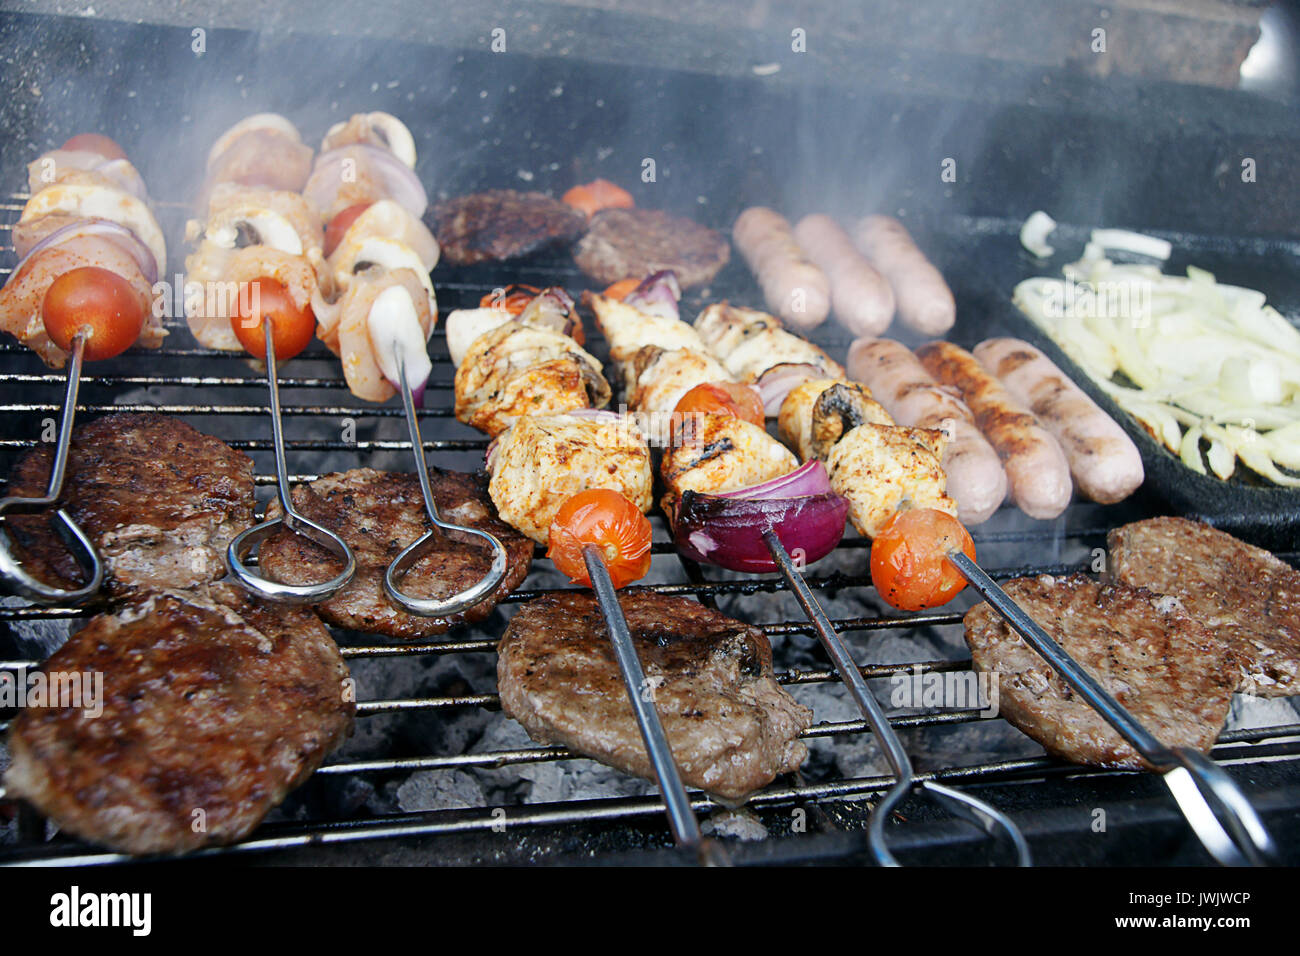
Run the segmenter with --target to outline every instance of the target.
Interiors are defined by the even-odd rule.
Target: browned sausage
[[[916,353],[924,366],[940,383],[956,387],[971,410],[979,427],[999,455],[1006,470],[1013,500],[1026,514],[1036,518],[1054,518],[1068,506],[1072,490],[1069,466],[1061,447],[1025,406],[1015,400],[1003,385],[968,352],[950,343],[939,341],[922,346]]]
[[[894,292],[899,316],[905,324],[926,335],[941,335],[954,325],[956,314],[955,300],[941,273],[926,257],[916,245],[905,227],[894,218],[874,214],[865,218],[858,224],[855,236],[858,247],[870,262],[889,282]]]
[[[768,307],[786,322],[802,329],[810,329],[824,322],[830,310],[829,284],[824,273],[808,259],[795,239],[788,221],[778,213],[764,207],[750,207],[738,217],[733,227],[733,239],[762,287]]]
[[[851,239],[835,220],[824,214],[811,214],[800,220],[794,231],[795,238],[812,261],[823,270],[829,280],[832,306],[836,319],[854,335],[874,337],[883,333],[892,321],[895,307],[894,293],[889,284],[855,247]]]

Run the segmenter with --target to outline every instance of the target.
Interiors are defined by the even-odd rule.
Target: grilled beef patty
[[[1044,576],[1008,581],[1005,591],[1162,743],[1209,751],[1223,727],[1237,680],[1236,662],[1226,644],[1168,597],[1121,585],[1103,585],[1082,575]],[[977,671],[996,675],[1000,713],[1053,755],[1078,763],[1108,767],[1144,768],[1144,761],[987,603],[978,604],[965,615],[965,633]]]
[[[796,769],[807,758],[807,748],[797,737],[811,724],[812,712],[792,699],[773,679],[770,645],[761,630],[726,617],[691,600],[632,590],[620,592],[621,604],[677,764],[685,782],[728,799],[738,799],[771,782],[776,775]],[[551,594],[526,604],[512,619],[499,645],[498,683],[504,712],[520,722],[535,741],[558,743],[628,773],[654,780],[654,773],[642,741],[599,606],[589,593]]]
[[[104,416],[74,429],[60,506],[66,508],[96,546],[106,565],[105,590],[116,597],[141,588],[184,588],[217,580],[226,574],[225,551],[231,539],[254,521],[253,461],[247,455],[173,417],[154,413],[126,413]],[[12,514],[4,519],[27,571],[54,586],[73,587],[83,580],[78,564],[50,523],[51,512],[24,515]],[[46,491],[54,449],[41,446],[19,459],[9,480],[8,495],[41,496]]]
[[[540,192],[522,192],[500,189],[454,198],[438,204],[433,210],[434,232],[440,246],[442,260],[455,265],[505,261],[533,254],[550,247],[569,243],[581,235],[586,227],[586,218],[577,210]]]
[[[600,211],[592,217],[586,233],[574,249],[575,261],[585,274],[602,284],[610,284],[629,277],[641,278],[661,270],[673,270],[683,288],[707,284],[730,259],[730,244],[724,236],[689,219],[654,210],[616,208]]]
[[[430,469],[430,483],[442,519],[486,531],[497,537],[507,550],[509,568],[500,586],[482,602],[447,619],[412,615],[391,602],[383,588],[384,571],[400,552],[430,528],[417,475],[358,469],[324,476],[292,490],[294,504],[302,514],[341,535],[354,552],[358,567],[354,579],[335,596],[315,607],[323,618],[339,626],[409,641],[443,633],[455,624],[485,618],[504,596],[520,584],[530,570],[533,543],[499,519],[487,493],[484,477]],[[478,537],[455,533],[437,536],[429,551],[410,569],[400,584],[404,591],[420,598],[444,598],[476,584],[491,567],[491,549]],[[273,579],[296,586],[329,579],[343,569],[340,561],[329,552],[301,536],[282,530],[261,545],[258,565]],[[278,502],[268,509],[268,516],[279,513]]]
[[[355,710],[346,667],[326,629],[310,610],[258,603],[234,585],[218,584],[183,592],[169,591],[137,596],[116,612],[94,617],[45,663],[44,671],[103,675],[102,715],[88,715],[84,705],[22,709],[7,737],[12,762],[3,778],[8,794],[26,799],[63,829],[88,840],[130,853],[176,853],[234,841],[248,833],[348,735]]]
[[[1108,537],[1112,575],[1120,582],[1177,597],[1187,612],[1225,639],[1242,663],[1241,689],[1262,696],[1287,696],[1300,693],[1300,573],[1273,555],[1204,524],[1173,517],[1158,517],[1129,524],[1113,530]]]

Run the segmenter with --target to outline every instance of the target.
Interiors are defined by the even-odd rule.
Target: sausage
[[[1119,425],[1038,349],[1026,342],[1012,338],[997,338],[984,341],[973,350],[974,357],[1004,385],[1014,398],[1028,406],[1058,441],[1066,455],[1077,486],[1091,500],[1104,504],[1120,502],[1138,488],[1144,479],[1143,463],[1137,447]]]
[[[969,407],[951,391],[938,385],[913,353],[901,343],[887,339],[857,339],[849,349],[847,369],[851,378],[867,385],[875,398],[900,425],[943,430],[949,437],[941,462],[947,477],[947,491],[958,504],[958,517],[967,527],[981,523],[995,512],[1007,495],[1007,477],[1000,458],[979,430]]]
[[[814,264],[821,268],[829,280],[832,307],[837,320],[855,336],[873,337],[882,334],[892,321],[895,308],[895,297],[890,285],[856,248],[849,236],[833,218],[823,214],[811,214],[800,220],[794,231],[795,238]]]
[[[923,345],[916,353],[925,368],[942,384],[953,386],[958,390],[974,415],[976,423],[1003,462],[1013,500],[1029,516],[1043,519],[1056,517],[1068,506],[1072,491],[1069,464],[1059,444],[1026,407],[1013,398],[1006,388],[968,352],[950,343],[939,341]]]
[[[941,273],[925,256],[916,245],[905,227],[894,218],[873,214],[860,221],[855,231],[858,248],[872,265],[887,279],[893,290],[899,316],[908,326],[926,335],[941,335],[954,325],[956,314],[955,300]]]
[[[786,322],[804,330],[813,328],[825,321],[830,309],[829,283],[824,273],[808,259],[796,241],[788,221],[779,214],[765,207],[750,207],[738,217],[733,227],[733,239],[762,287],[768,307]]]

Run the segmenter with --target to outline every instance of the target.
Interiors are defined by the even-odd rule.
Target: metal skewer
[[[416,462],[416,469],[428,518],[433,526],[398,555],[384,572],[384,588],[390,599],[412,614],[430,617],[447,617],[471,607],[486,598],[500,585],[507,571],[507,553],[501,542],[489,532],[444,521],[440,517],[430,484],[425,452],[416,411],[415,399],[407,379],[406,367],[399,353],[394,355],[395,363],[399,371],[399,383],[410,437]],[[420,598],[402,591],[398,585],[406,573],[434,543],[437,535],[451,531],[484,539],[493,551],[492,564],[486,575],[474,585],[443,599]]]
[[[289,487],[278,385],[277,367],[270,320],[263,319],[263,329],[266,345],[265,361],[268,379],[278,497],[282,514],[251,527],[234,538],[227,549],[227,561],[231,572],[242,587],[266,599],[285,604],[309,604],[327,600],[348,584],[356,573],[356,561],[352,550],[339,535],[302,515],[293,504]],[[291,585],[269,579],[248,566],[246,562],[251,551],[279,530],[281,526],[323,547],[344,561],[344,569],[331,580],[304,585]]]
[[[1277,848],[1256,812],[1235,782],[1220,766],[1197,750],[1165,746],[1032,619],[1003,589],[965,554],[955,550],[947,555],[949,561],[1022,638],[1026,641],[1160,774],[1205,849],[1222,865],[1265,865],[1276,860]]]
[[[914,791],[933,798],[944,810],[975,824],[992,837],[1007,839],[1014,847],[1018,866],[1032,865],[1029,846],[1018,826],[1004,813],[976,797],[931,781],[918,781],[907,752],[843,642],[773,529],[763,532],[769,550],[804,611],[814,626],[837,671],[869,724],[894,773],[897,782],[873,808],[868,823],[868,844],[875,859],[881,866],[900,866],[899,862],[888,849],[884,828],[885,822],[898,804]]]
[[[678,846],[695,853],[698,862],[714,865],[730,865],[722,847],[703,837],[688,795],[674,760],[666,733],[652,700],[646,700],[643,693],[647,682],[603,555],[598,547],[589,544],[583,547],[583,556],[598,603],[604,616],[629,699],[658,783],[674,838]]]
[[[62,589],[49,586],[28,574],[12,553],[13,542],[4,527],[2,517],[6,511],[25,513],[42,509],[54,504],[60,496],[63,488],[88,333],[83,330],[74,335],[63,410],[51,472],[45,495],[37,498],[7,497],[0,499],[0,578],[15,592],[39,604],[79,605],[89,601],[102,586],[104,567],[95,545],[68,513],[62,507],[55,512],[58,522],[56,529],[87,576],[87,582],[78,589]]]

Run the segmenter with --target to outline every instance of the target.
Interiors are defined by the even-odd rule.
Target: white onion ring
[[[369,164],[368,168],[380,181],[387,195],[372,198],[392,198],[418,219],[422,217],[428,206],[427,194],[417,175],[397,157],[387,150],[366,144],[355,143],[319,155],[302,193],[321,210],[328,211],[333,206],[343,179],[339,168],[345,159],[361,156]]]

